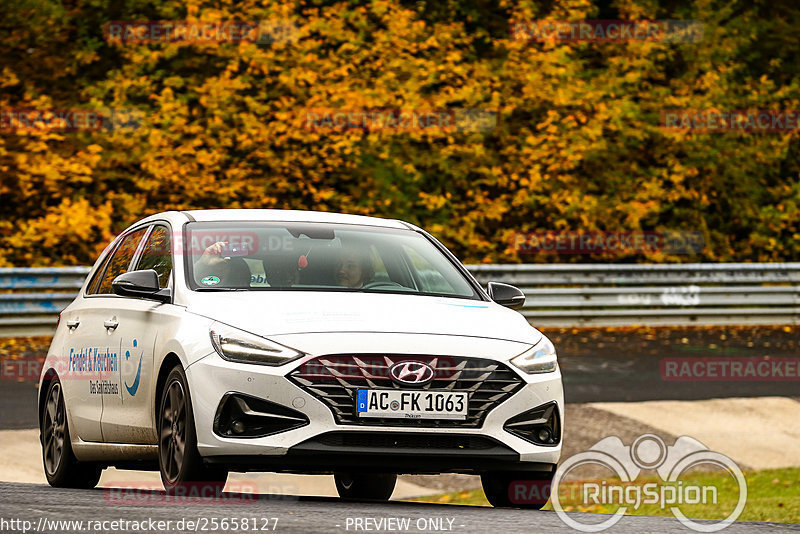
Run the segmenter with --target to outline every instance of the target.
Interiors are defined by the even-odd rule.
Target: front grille
[[[494,441],[483,436],[476,436],[433,433],[422,434],[392,433],[375,433],[360,431],[351,431],[347,432],[331,432],[317,437],[313,440],[326,446],[339,447],[352,447],[375,448],[412,449],[484,450],[493,448],[497,445]]]
[[[339,424],[423,427],[479,427],[490,411],[523,387],[523,380],[504,364],[488,359],[443,356],[414,355],[332,355],[318,357],[308,361],[287,376],[298,385],[327,404]],[[468,414],[465,420],[401,419],[387,418],[358,418],[355,407],[358,388],[412,390],[416,389],[466,392],[468,396]],[[434,369],[434,378],[423,386],[399,385],[390,377],[389,370],[393,365],[407,361],[425,362]]]

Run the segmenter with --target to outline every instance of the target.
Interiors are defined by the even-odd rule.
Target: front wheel
[[[48,483],[54,487],[88,489],[94,488],[98,483],[103,469],[97,464],[77,461],[72,450],[62,385],[57,377],[49,385],[45,403],[41,414],[40,427],[44,469]]]
[[[181,366],[176,366],[169,374],[164,387],[159,413],[159,434],[158,451],[160,472],[163,484],[168,493],[178,493],[180,489],[187,494],[196,493],[203,496],[218,495],[222,492],[229,474],[225,469],[205,467],[197,448],[197,439],[190,395],[185,374]]]
[[[550,496],[555,471],[548,473],[501,472],[492,472],[481,474],[481,480],[483,489],[489,503],[496,507],[511,507],[533,509],[539,510],[544,507]]]
[[[367,474],[335,473],[334,477],[337,490],[341,498],[346,499],[365,499],[386,501],[390,498],[395,488],[397,476],[396,474]]]

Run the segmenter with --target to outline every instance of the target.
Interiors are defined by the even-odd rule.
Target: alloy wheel
[[[183,387],[179,380],[174,380],[169,385],[162,409],[160,438],[161,442],[160,453],[162,466],[166,477],[169,482],[174,482],[178,479],[183,465],[186,442],[186,400]]]
[[[42,433],[43,438],[44,458],[45,467],[47,471],[51,476],[55,474],[63,459],[65,439],[65,410],[62,392],[60,384],[56,383],[50,390],[45,408],[44,421]]]

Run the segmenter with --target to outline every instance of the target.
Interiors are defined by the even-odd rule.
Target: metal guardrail
[[[474,265],[468,267],[480,282],[499,281],[518,286],[526,295],[526,302],[521,311],[532,324],[546,326],[583,326],[800,324],[800,263],[722,263],[718,264],[646,264],[640,265],[598,264],[502,265]]]
[[[509,283],[522,289],[526,295],[526,305],[520,310],[532,324],[544,326],[719,325],[748,324],[800,324],[800,263],[729,263],[717,264],[622,265],[618,264],[470,265],[469,269],[484,286],[490,281]],[[53,334],[58,313],[71,302],[89,272],[87,267],[0,269],[0,337]]]
[[[65,267],[63,268],[0,268],[0,337],[51,335],[55,328],[58,313],[74,299],[89,272],[90,267]]]

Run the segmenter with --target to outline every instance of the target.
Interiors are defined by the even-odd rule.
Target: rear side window
[[[123,238],[120,244],[116,249],[108,262],[96,293],[101,294],[113,294],[112,283],[115,278],[121,274],[127,272],[134,255],[141,240],[147,228],[145,228],[135,231]]]
[[[156,271],[158,275],[160,288],[165,288],[168,286],[172,269],[172,259],[170,249],[170,231],[164,226],[159,225],[154,227],[149,236],[136,269],[141,270],[152,269]]]

